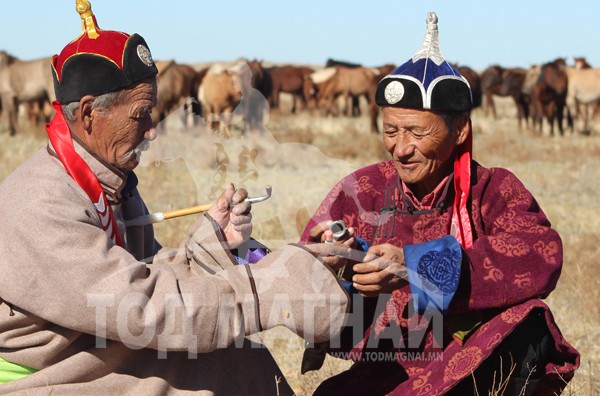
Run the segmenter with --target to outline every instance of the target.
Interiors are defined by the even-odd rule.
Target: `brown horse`
[[[396,65],[392,64],[386,64],[376,68],[379,72],[374,77],[374,81],[371,90],[369,94],[369,103],[370,125],[370,129],[372,133],[379,133],[378,120],[380,109],[375,102],[375,96],[377,85],[383,78],[391,73],[396,69]]]
[[[492,65],[483,71],[480,78],[481,82],[482,95],[485,101],[484,105],[484,109],[486,116],[491,112],[494,118],[497,118],[497,115],[493,99],[493,95],[498,95],[502,84],[502,77],[504,70],[500,65]]]
[[[245,99],[244,108],[246,103],[266,102],[266,96],[264,92],[270,93],[272,85],[271,77],[267,70],[257,60],[248,62],[240,61],[232,65],[222,64],[215,64],[208,69],[201,83],[198,95],[203,108],[203,112],[211,129],[217,131],[221,130],[220,120],[224,122],[225,126],[224,136],[229,136],[228,125],[235,121],[235,117],[243,114],[252,129],[263,125],[265,121],[265,109],[261,108],[260,112],[249,111],[237,108],[241,101]],[[249,81],[252,90],[248,89],[246,77]]]
[[[334,76],[327,80],[317,94],[317,101],[322,104],[326,114],[337,114],[337,108],[334,104],[340,95],[344,98],[344,106],[343,114],[355,116],[357,115],[348,104],[348,101],[354,98],[358,98],[364,95],[370,103],[370,94],[376,82],[375,78],[379,72],[377,69],[366,68],[362,67],[358,68],[336,67],[337,70]]]
[[[203,114],[212,130],[216,131],[220,131],[220,120],[228,124],[234,109],[238,104],[241,98],[241,93],[234,85],[232,75],[224,69],[212,71],[209,69],[200,86],[198,95],[202,108]],[[228,132],[224,130],[225,135],[228,136]]]
[[[525,120],[525,124],[528,125],[530,116],[530,108],[532,100],[531,95],[524,92],[523,87],[526,78],[527,72],[525,69],[519,68],[512,68],[510,69],[506,69],[503,76],[503,82],[500,91],[500,96],[510,96],[513,100],[517,109],[518,125],[521,129],[523,119]]]
[[[326,81],[332,78],[336,74],[337,70],[334,66],[318,70],[304,77],[303,88],[303,94],[309,109],[313,110],[319,108],[319,104],[317,100],[319,93],[325,85]]]
[[[336,59],[328,58],[325,64],[325,68],[335,67],[354,68],[358,68],[363,67],[362,64],[345,61]],[[352,116],[360,116],[361,112],[359,104],[359,97],[352,97]]]
[[[541,65],[540,75],[533,88],[533,101],[535,109],[534,121],[534,125],[538,125],[540,133],[542,132],[543,119],[545,116],[550,126],[550,134],[554,135],[554,121],[556,118],[560,134],[564,135],[563,122],[563,113],[566,106],[566,102],[568,90],[568,80],[566,63],[564,59],[560,58],[552,62]],[[572,120],[567,107],[568,124],[572,125]]]
[[[193,126],[190,121],[194,118],[188,113],[189,101],[197,102],[198,83],[198,74],[191,66],[183,64],[179,64],[173,61],[167,62],[156,61],[159,70],[158,79],[157,105],[152,114],[153,124],[156,125],[165,118],[171,112],[185,104],[186,108],[185,118],[183,121],[185,126]],[[189,109],[190,114],[192,109]]]
[[[518,124],[520,129],[522,126],[522,119],[527,124],[529,120],[530,113],[529,109],[531,101],[531,95],[524,87],[527,71],[521,68],[504,68],[498,65],[493,65],[484,70],[481,76],[481,84],[482,94],[485,100],[485,105],[484,107],[486,115],[491,111],[495,119],[497,115],[493,99],[494,95],[506,97],[509,96],[513,99],[517,110]]]
[[[578,70],[583,69],[588,69],[593,67],[587,62],[587,61],[585,57],[574,57],[574,68]]]
[[[291,112],[296,113],[296,103],[298,98],[302,103],[305,109],[307,106],[307,99],[304,95],[304,91],[303,87],[305,76],[307,76],[314,72],[313,69],[306,67],[289,66],[273,67],[268,70],[272,78],[273,88],[268,100],[272,109],[278,107],[279,103],[279,94],[282,92],[292,94],[293,100]]]
[[[451,65],[456,68],[459,73],[467,80],[471,89],[473,105],[473,109],[481,106],[482,100],[482,96],[481,79],[479,75],[474,70],[467,66]]]
[[[247,63],[252,73],[251,84],[253,88],[258,90],[265,98],[268,98],[271,94],[273,87],[273,83],[272,78],[268,70],[262,66],[262,61],[254,60],[247,62]]]
[[[54,100],[54,87],[50,59],[46,58],[28,61],[23,61],[18,59],[3,52],[0,56],[0,99],[2,102],[3,111],[8,118],[9,131],[11,135],[15,135],[18,125],[18,111],[20,104],[27,104],[31,102],[38,104],[43,109],[44,103]]]

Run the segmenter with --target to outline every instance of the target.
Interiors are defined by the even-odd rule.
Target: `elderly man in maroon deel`
[[[490,392],[508,395],[548,395],[561,392],[579,364],[578,352],[564,340],[546,304],[539,299],[548,295],[556,285],[562,265],[562,242],[532,195],[512,173],[503,168],[486,168],[472,160],[471,93],[468,83],[444,58],[439,48],[437,16],[431,12],[427,18],[427,31],[421,48],[410,60],[380,81],[375,100],[383,109],[383,142],[392,159],[360,169],[341,180],[326,197],[309,223],[302,237],[303,241],[333,240],[327,226],[333,221],[342,220],[349,229],[338,241],[378,257],[370,262],[353,262],[336,257],[328,258],[358,298],[353,299],[353,316],[338,343],[311,345],[305,352],[302,371],[320,368],[325,350],[334,355],[355,360],[355,364],[347,371],[325,381],[316,391],[316,395],[486,395]]]
[[[156,103],[157,70],[147,45],[140,35],[100,29],[87,0],[77,0],[77,9],[83,21],[83,32],[52,59],[56,93],[55,116],[47,128],[50,142],[0,184],[0,370],[0,394],[103,395],[118,394],[289,395],[293,393],[267,349],[253,337],[252,342],[245,337],[281,324],[312,342],[324,342],[340,333],[349,305],[348,295],[331,270],[316,257],[320,247],[326,253],[339,249],[336,245],[286,246],[267,255],[241,255],[242,251],[257,253],[248,243],[252,227],[247,191],[229,186],[205,216],[199,216],[178,249],[162,248],[155,239],[151,225],[126,226],[126,222],[149,214],[136,188],[137,180],[132,170],[138,165],[140,154],[155,136],[150,114]]]

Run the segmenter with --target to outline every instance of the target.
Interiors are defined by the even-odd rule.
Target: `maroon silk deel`
[[[469,377],[532,312],[541,313],[551,336],[551,361],[536,370],[543,370],[543,381],[536,390],[540,394],[559,392],[572,377],[579,364],[579,354],[563,337],[547,305],[542,300],[555,288],[562,265],[562,242],[532,195],[512,173],[502,168],[485,168],[472,161],[470,178],[464,179],[465,169],[461,165],[459,183],[462,187],[456,191],[448,184],[429,210],[420,210],[413,206],[403,193],[398,174],[392,161],[385,161],[360,169],[344,178],[329,192],[304,231],[301,241],[310,242],[309,230],[321,221],[341,219],[371,246],[386,243],[401,247],[434,240],[450,234],[456,211],[466,211],[468,215],[460,214],[461,226],[468,225],[462,219],[467,218],[471,230],[472,244],[462,240],[464,262],[459,285],[443,321],[443,346],[434,340],[433,329],[427,319],[411,310],[414,297],[408,284],[381,301],[381,314],[367,320],[371,326],[365,330],[363,338],[342,345],[342,352],[351,352],[346,358],[361,361],[366,373],[372,356],[369,351],[384,349],[393,353],[393,363],[386,368],[392,370],[386,381],[395,381],[386,392],[397,395],[442,395]],[[335,395],[357,394],[355,384],[346,380],[360,375],[352,369],[347,377],[333,377]],[[395,345],[369,347],[369,338],[378,339],[394,333]],[[409,336],[425,331],[419,347],[409,348]],[[363,383],[366,394],[373,394],[378,385],[368,381]],[[464,338],[459,341],[453,335],[464,329]],[[400,328],[395,333],[386,332],[391,327]]]

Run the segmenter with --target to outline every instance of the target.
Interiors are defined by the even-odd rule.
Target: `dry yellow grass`
[[[252,195],[263,194],[265,185],[270,184],[274,187],[272,200],[254,206],[255,236],[274,248],[298,240],[298,229],[303,227],[301,213],[312,213],[334,183],[351,170],[385,158],[380,136],[369,134],[367,118],[323,118],[304,113],[294,116],[284,112],[271,114],[268,125],[269,133],[241,138],[235,127],[232,139],[224,141],[200,129],[190,132],[181,131],[175,118],[168,120],[166,129],[155,143],[137,172],[141,182],[140,189],[152,211],[164,211],[212,201],[216,193],[227,180],[245,186]],[[597,199],[600,194],[600,129],[590,136],[572,136],[558,137],[540,136],[527,130],[517,131],[512,103],[500,100],[500,119],[487,119],[480,110],[474,111],[474,157],[485,166],[501,166],[512,170],[533,193],[563,238],[565,257],[562,276],[556,289],[547,300],[565,337],[582,353],[582,366],[564,394],[587,395],[599,394],[600,382],[594,376],[600,371],[600,324],[599,317],[600,278],[596,275],[599,268],[600,222]],[[322,370],[301,376],[299,370],[303,347],[301,340],[285,329],[274,329],[261,335],[298,395],[309,395],[322,380],[347,368],[348,362],[328,358]],[[0,181],[31,153],[45,144],[43,137],[24,134],[12,138],[0,132]],[[188,217],[156,225],[158,239],[166,245],[177,245],[193,218]]]

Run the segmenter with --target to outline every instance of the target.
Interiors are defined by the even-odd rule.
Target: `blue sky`
[[[549,61],[559,56],[567,57],[570,64],[573,56],[586,56],[591,65],[600,67],[599,25],[600,2],[589,0],[572,0],[567,2],[527,0],[431,1],[315,1],[262,0],[258,1],[192,1],[174,0],[164,1],[94,0],[92,6],[101,28],[142,34],[148,43],[155,59],[173,59],[188,63],[236,59],[240,56],[280,62],[322,64],[330,57],[376,66],[386,63],[403,63],[417,50],[425,30],[425,16],[428,11],[436,11],[439,18],[441,49],[448,60],[481,69],[495,63],[507,66],[522,66]],[[22,59],[32,59],[58,53],[64,45],[79,34],[81,27],[74,0],[55,0],[22,2],[1,0],[0,13],[0,47]]]

